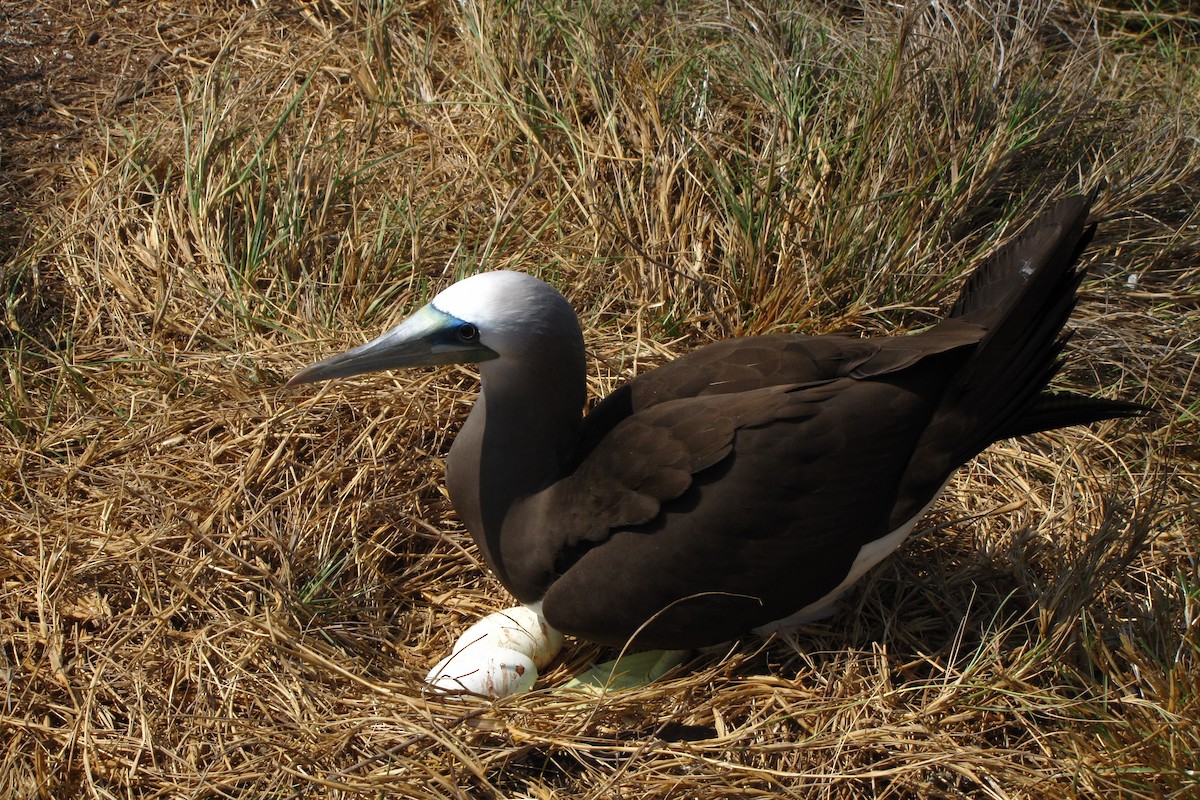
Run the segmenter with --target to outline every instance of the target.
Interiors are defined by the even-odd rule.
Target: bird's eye
[[[469,323],[464,323],[456,329],[457,336],[463,343],[474,343],[478,341],[479,337],[479,332],[476,326]]]

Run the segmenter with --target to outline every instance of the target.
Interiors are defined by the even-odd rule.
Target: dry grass
[[[1197,357],[1200,260],[1200,22],[1182,3],[936,3],[905,13],[886,3],[773,5],[606,3],[374,2],[59,4],[46,1],[27,13],[63,32],[44,41],[42,105],[20,105],[21,87],[5,86],[4,196],[0,405],[0,795],[15,797],[746,797],[1179,797],[1200,790],[1200,615]],[[961,473],[920,536],[868,579],[841,614],[786,641],[738,643],[649,688],[585,703],[550,690],[602,652],[575,642],[532,694],[496,703],[428,697],[419,680],[467,623],[509,602],[470,546],[441,489],[441,458],[476,386],[464,369],[381,376],[286,396],[278,386],[298,366],[373,334],[461,272],[500,267],[537,271],[566,290],[588,327],[594,393],[711,337],[776,330],[893,332],[928,324],[965,269],[1049,197],[1101,185],[1093,273],[1078,314],[1076,349],[1061,383],[1155,404],[1155,418],[999,444]]]

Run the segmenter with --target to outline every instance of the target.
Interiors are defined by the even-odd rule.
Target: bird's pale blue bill
[[[287,383],[288,387],[309,383],[364,374],[388,369],[479,362],[497,357],[496,353],[478,341],[477,331],[467,323],[430,305],[426,305],[394,328],[367,343],[309,366],[292,377]],[[472,338],[466,334],[477,334]]]

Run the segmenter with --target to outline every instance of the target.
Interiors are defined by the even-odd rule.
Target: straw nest
[[[1198,790],[1200,711],[1196,342],[1200,253],[1197,22],[1184,5],[1011,3],[782,5],[437,2],[89,3],[44,0],[6,14],[0,245],[5,324],[0,334],[0,794],[12,797],[989,797],[1183,797]],[[499,702],[430,696],[420,678],[471,621],[511,602],[481,563],[442,491],[442,457],[472,401],[476,381],[462,368],[385,375],[287,394],[279,386],[299,366],[373,335],[459,274],[492,267],[533,270],[566,291],[587,328],[593,395],[710,338],[774,330],[896,332],[928,325],[967,269],[1050,197],[1099,186],[1099,229],[1063,385],[1154,404],[1156,416],[998,444],[962,471],[912,542],[864,581],[837,616],[785,638],[731,643],[646,688],[587,700],[554,689],[606,651],[574,641],[531,693]]]

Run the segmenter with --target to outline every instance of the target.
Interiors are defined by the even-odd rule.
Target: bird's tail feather
[[[891,521],[896,526],[919,511],[920,504],[912,498],[926,498],[935,493],[953,471],[997,440],[1068,426],[1145,413],[1147,409],[1137,404],[1046,391],[1046,387],[1062,365],[1062,351],[1070,336],[1062,331],[1076,303],[1076,292],[1085,272],[1077,263],[1095,228],[1087,224],[1090,198],[1076,197],[1057,202],[1039,217],[1019,237],[993,255],[969,277],[947,320],[942,323],[948,331],[965,324],[984,331],[973,351],[956,372],[915,449],[898,496],[910,499],[894,507]]]
[[[1010,438],[1069,426],[1085,424],[1111,419],[1141,416],[1148,411],[1144,405],[1131,402],[1090,397],[1071,393],[1052,393],[1042,392],[1018,419],[1012,420],[1010,426],[1001,431],[999,438]]]
[[[1055,291],[1063,278],[1075,274],[1075,265],[1094,233],[1095,225],[1085,226],[1091,202],[1091,197],[1075,196],[1060,201],[1044,212],[1017,237],[1009,241],[969,276],[948,316],[979,324],[991,331],[1022,308],[1028,311],[1042,306],[1045,299],[1067,295],[1073,299],[1073,292]],[[1010,324],[1019,330],[1021,326]]]
[[[956,376],[947,399],[972,420],[963,428],[971,432],[961,444],[968,458],[999,439],[1061,427],[1144,413],[1146,409],[1136,404],[1045,392],[1046,386],[1062,366],[1061,353],[1070,335],[1062,332],[1076,304],[1077,291],[1086,271],[1077,263],[1096,226],[1086,224],[1092,198],[1077,196],[1060,201],[1047,210],[1018,237],[987,260],[969,277],[949,317],[983,327],[986,331],[971,359]]]

